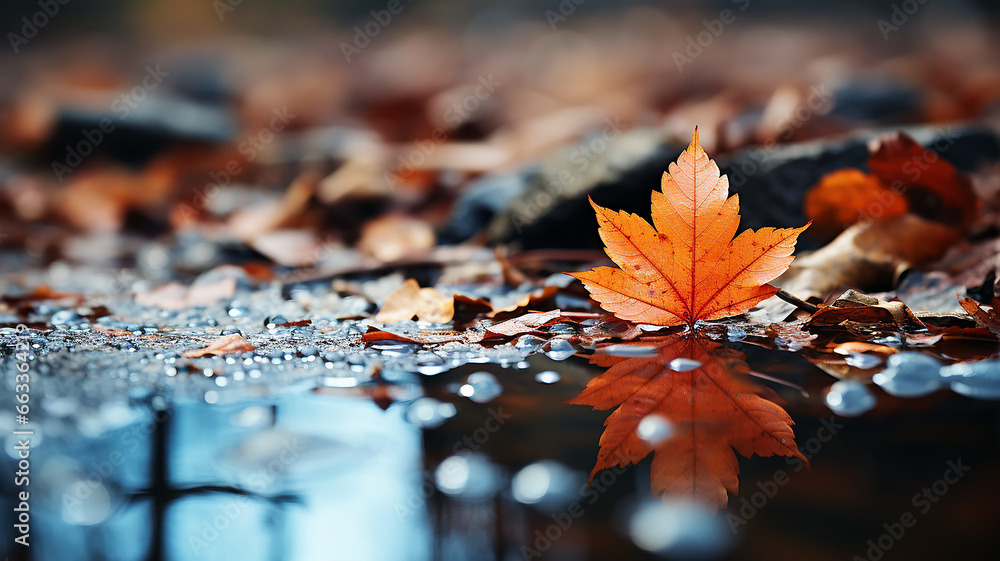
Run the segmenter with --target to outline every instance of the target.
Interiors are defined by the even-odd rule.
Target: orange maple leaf
[[[626,358],[595,354],[590,361],[609,368],[605,373],[591,380],[579,396],[566,403],[585,405],[602,410],[617,408],[606,420],[592,477],[600,470],[637,463],[652,452],[651,485],[656,495],[685,496],[722,508],[726,506],[729,494],[737,494],[739,466],[733,448],[745,457],[781,455],[798,457],[805,466],[809,462],[796,447],[790,416],[774,401],[776,397],[772,391],[752,381],[743,355],[701,336],[674,335],[652,340],[659,353],[653,356]],[[642,420],[652,415],[666,419],[673,428],[673,434],[660,442],[642,439],[638,429]],[[674,361],[678,358],[690,359],[679,367]],[[647,338],[641,345],[648,346],[652,341]]]
[[[662,325],[694,324],[697,320],[711,320],[740,314],[777,292],[777,288],[765,284],[783,273],[793,261],[792,253],[798,236],[808,225],[799,228],[746,230],[734,239],[740,220],[738,195],[728,197],[728,180],[700,146],[696,127],[690,144],[662,177],[661,192],[652,191],[652,226],[636,214],[612,211],[591,202],[597,213],[600,235],[606,246],[606,253],[621,268],[601,267],[571,275],[581,280],[594,299],[606,310],[625,320]]]

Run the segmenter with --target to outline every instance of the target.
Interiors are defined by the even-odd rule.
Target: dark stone
[[[438,235],[440,242],[444,244],[460,243],[469,239],[486,228],[494,218],[523,194],[534,170],[518,174],[502,174],[488,175],[478,179],[468,186],[457,200],[449,221]]]
[[[566,169],[564,154],[557,155],[529,185],[524,194],[494,220],[490,232],[493,242],[518,243],[525,248],[557,247],[564,248],[601,248],[594,213],[587,200],[588,194],[602,206],[649,216],[650,190],[659,188],[661,175],[682,150],[648,135],[629,149],[611,144],[606,154],[626,165],[597,165],[600,173],[584,177],[564,188],[552,188],[555,170]],[[780,227],[800,226],[807,221],[803,208],[804,195],[826,174],[842,168],[853,167],[867,171],[868,142],[882,134],[900,129],[895,128],[864,132],[845,137],[765,148],[752,147],[716,159],[722,172],[729,176],[731,194],[740,194],[741,228]],[[989,128],[948,126],[901,128],[922,144],[934,148],[960,171],[969,172],[982,163],[1000,159],[1000,138]],[[803,249],[816,248],[815,242],[803,237],[798,244]],[[531,205],[533,201],[547,195],[552,201],[545,205]],[[635,131],[623,134],[624,139]]]

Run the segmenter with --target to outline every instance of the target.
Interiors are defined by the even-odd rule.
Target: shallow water
[[[358,343],[365,322],[337,318],[334,308],[357,306],[344,299],[308,313],[284,301],[281,315],[294,320],[309,316],[310,325],[285,325],[281,318],[227,309],[161,314],[123,305],[114,315],[94,319],[53,306],[20,318],[46,331],[0,328],[5,388],[0,420],[6,452],[1,461],[3,552],[13,559],[238,559],[285,560],[336,559],[644,559],[662,556],[742,559],[977,558],[990,551],[999,519],[992,513],[999,495],[1000,443],[995,360],[944,367],[929,355],[899,353],[876,365],[871,355],[847,356],[847,365],[874,373],[874,381],[836,380],[799,354],[749,344],[747,329],[728,325],[724,335],[701,343],[709,352],[663,354],[664,336],[644,336],[638,343],[605,345],[598,353],[560,338],[578,328],[561,323],[555,342],[530,334],[489,349],[472,349],[467,344]],[[615,431],[611,410],[642,392],[622,392],[599,410],[568,403],[622,364],[670,391],[694,391],[691,411],[666,408],[634,419],[638,450],[630,466],[599,470],[587,484],[602,445]],[[743,420],[715,416],[702,392],[730,384],[756,395],[750,403],[787,412],[793,422],[793,442],[802,456],[759,457],[761,443],[742,444],[730,434]],[[732,466],[707,474],[731,486],[725,509],[670,493],[660,501],[663,466],[695,454],[680,445],[689,430],[698,454],[732,458]],[[180,354],[198,340],[238,331],[258,346],[253,352],[185,360]],[[31,424],[18,425],[14,411],[15,375],[24,362],[31,375]],[[30,430],[30,485],[15,488],[17,430]],[[23,489],[29,490],[30,549],[9,547],[20,531],[13,526]],[[95,323],[131,333],[113,337],[92,330]],[[20,341],[31,347],[22,357],[16,350]],[[668,390],[651,392],[658,401]]]

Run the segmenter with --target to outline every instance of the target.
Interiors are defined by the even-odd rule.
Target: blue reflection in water
[[[403,405],[383,411],[369,400],[298,392],[267,401],[212,405],[192,400],[180,401],[156,416],[149,407],[138,408],[139,416],[129,424],[91,438],[81,437],[69,423],[43,422],[47,441],[32,452],[31,560],[96,559],[109,560],[156,559],[327,560],[332,558],[378,560],[427,560],[432,545],[421,483],[421,430],[403,420]],[[12,542],[9,515],[15,490],[4,480],[1,518],[5,548]],[[2,467],[6,473],[15,465],[5,454]],[[253,417],[267,421],[246,423],[248,406]],[[272,415],[259,415],[270,408]]]

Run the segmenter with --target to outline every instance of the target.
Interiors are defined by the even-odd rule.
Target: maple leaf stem
[[[811,314],[817,312],[820,308],[813,304],[804,301],[782,289],[777,289],[779,290],[774,294],[779,298]]]

